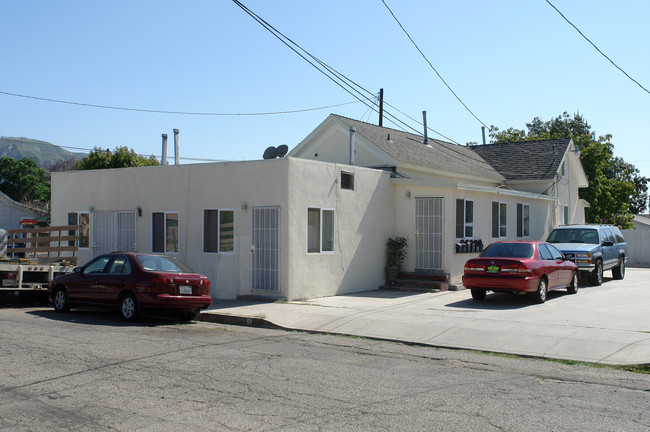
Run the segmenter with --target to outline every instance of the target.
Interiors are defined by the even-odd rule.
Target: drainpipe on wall
[[[354,126],[350,126],[349,131],[350,129],[350,133],[349,154],[349,165],[354,165],[355,161],[354,162],[355,142],[355,135],[356,129]]]

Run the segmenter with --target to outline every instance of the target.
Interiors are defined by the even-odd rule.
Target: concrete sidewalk
[[[422,344],[438,347],[456,348],[609,364],[650,364],[650,269],[628,269],[624,280],[618,282],[608,277],[600,288],[581,285],[577,295],[569,295],[562,291],[550,293],[546,304],[536,305],[526,296],[490,293],[482,303],[472,300],[468,290],[433,293],[410,293],[387,291],[374,291],[286,303],[261,303],[216,300],[211,308],[201,313],[201,320],[248,325],[271,325],[289,329],[349,335]]]

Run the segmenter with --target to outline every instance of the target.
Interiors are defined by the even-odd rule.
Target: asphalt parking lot
[[[608,271],[602,285],[597,287],[581,284],[577,294],[569,295],[563,291],[551,292],[545,304],[535,304],[525,296],[490,293],[482,303],[472,300],[469,290],[451,291],[435,293],[409,293],[386,291],[374,291],[284,303],[260,303],[216,300],[211,308],[200,315],[203,320],[255,325],[264,324],[289,329],[358,336],[451,348],[468,349],[546,358],[551,358],[609,364],[650,364],[650,269],[628,268],[625,280],[614,280]]]

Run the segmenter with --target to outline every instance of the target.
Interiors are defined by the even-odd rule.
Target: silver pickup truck
[[[603,271],[612,269],[613,279],[623,279],[625,275],[625,266],[628,256],[626,242],[618,227],[611,225],[577,225],[563,226],[553,229],[546,242],[552,243],[569,259],[577,264],[582,275],[588,276],[591,285],[601,285],[603,280]]]

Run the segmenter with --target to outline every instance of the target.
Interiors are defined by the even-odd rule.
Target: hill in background
[[[19,137],[0,137],[0,156],[7,156],[16,159],[30,158],[35,160],[41,166],[49,166],[57,162],[74,158],[80,159],[88,155],[85,153],[78,153],[70,152],[60,147],[48,142]]]

